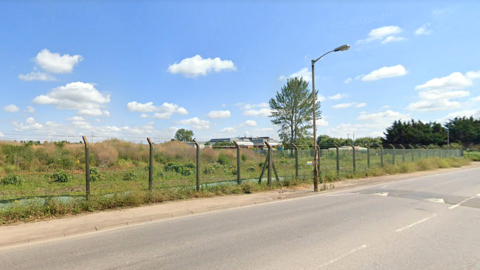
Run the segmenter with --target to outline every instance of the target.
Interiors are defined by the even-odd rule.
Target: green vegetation
[[[192,142],[193,140],[193,135],[194,135],[193,131],[184,129],[180,129],[176,131],[175,136],[174,135],[175,140],[182,142]]]

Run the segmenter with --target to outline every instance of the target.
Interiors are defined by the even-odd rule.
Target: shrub
[[[26,180],[22,177],[18,175],[13,174],[9,174],[3,178],[2,179],[0,182],[0,184],[5,185],[22,185],[25,181]]]
[[[131,181],[136,179],[136,173],[133,171],[129,171],[125,173],[122,179],[125,181]]]
[[[66,172],[62,170],[54,172],[51,177],[53,181],[54,182],[60,182],[62,183],[69,182],[71,178],[69,174]]]
[[[106,167],[114,165],[117,161],[119,155],[116,149],[110,145],[107,141],[102,143],[98,143],[93,145],[92,149],[93,151],[96,155],[98,161],[98,165],[101,167]]]
[[[90,180],[93,181],[102,180],[104,178],[104,174],[100,172],[97,168],[93,167],[89,169],[90,173]]]
[[[241,155],[241,160],[245,162],[247,160],[247,156],[244,154]]]
[[[164,168],[165,171],[174,171],[183,175],[186,176],[193,174],[194,174],[194,172],[195,164],[191,163],[181,164],[177,164],[170,162],[166,164]]]
[[[223,165],[227,165],[229,163],[229,159],[228,158],[225,154],[221,153],[220,153],[218,157],[218,158],[217,162]]]

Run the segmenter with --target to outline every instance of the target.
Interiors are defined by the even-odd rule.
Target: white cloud
[[[269,106],[269,104],[265,102],[257,104],[250,104],[238,103],[234,105],[236,106],[240,106],[240,110],[250,110],[256,108],[268,108]]]
[[[328,97],[328,99],[333,100],[338,100],[348,97],[348,95],[346,94],[338,93],[338,94]]]
[[[149,115],[147,114],[141,114],[140,117],[144,119],[149,117]]]
[[[16,105],[12,104],[9,105],[5,106],[4,105],[3,110],[6,112],[15,113],[13,112],[18,112],[19,110],[19,109]]]
[[[457,101],[452,101],[452,99],[456,99],[468,97],[470,96],[470,92],[465,90],[473,85],[473,79],[480,77],[480,71],[468,71],[465,75],[459,72],[455,72],[447,76],[430,80],[423,84],[415,87],[415,90],[419,90],[419,101],[411,103],[408,105],[407,109],[413,111],[426,111],[445,110],[456,109],[462,107],[461,103]]]
[[[332,106],[332,108],[337,109],[341,109],[350,107],[354,105],[354,103],[342,103],[340,104],[339,104]]]
[[[212,111],[208,113],[207,117],[211,119],[222,119],[229,118],[231,115],[230,111],[228,110],[224,111]]]
[[[317,119],[316,122],[316,126],[323,127],[325,127],[329,125],[329,124],[326,120],[322,119]]]
[[[256,132],[269,132],[273,131],[273,128],[258,128],[253,130]]]
[[[391,36],[389,36],[385,38],[381,43],[381,44],[385,44],[393,42],[397,42],[405,40],[405,38],[401,37]]]
[[[158,119],[170,119],[173,114],[176,113],[182,115],[187,115],[188,111],[184,108],[172,103],[166,103],[166,102],[159,106],[155,106],[152,101],[144,104],[135,101],[127,103],[127,110],[133,112],[156,112],[152,117]],[[140,118],[146,118],[149,116],[146,114],[142,114]]]
[[[279,80],[285,80],[289,78],[296,78],[294,77],[301,78],[306,82],[310,82],[312,77],[311,71],[310,70],[309,72],[307,67],[303,68],[301,70],[294,73],[288,76],[283,76],[283,75],[279,77]]]
[[[326,99],[325,96],[324,96],[320,94],[316,96],[317,103],[318,102],[322,102]]]
[[[65,120],[70,121],[85,121],[85,118],[79,116],[75,116],[73,117],[68,118]]]
[[[191,126],[196,129],[202,130],[209,129],[209,126],[210,122],[205,120],[200,120],[199,118],[195,117],[194,118],[183,120],[182,120],[175,122],[183,125],[187,125]]]
[[[204,59],[199,55],[195,55],[194,57],[188,58],[183,59],[180,63],[175,63],[169,66],[168,71],[173,74],[181,74],[188,78],[194,78],[200,76],[204,76],[210,73],[214,72],[229,71],[229,70],[233,71],[237,70],[234,64],[231,60],[222,60],[218,57],[213,59],[210,58]]]
[[[48,72],[55,73],[70,73],[73,71],[73,67],[84,59],[81,55],[77,55],[71,56],[67,54],[61,55],[57,53],[51,53],[48,49],[44,49],[38,53],[35,59],[36,64],[40,66],[43,69]]]
[[[240,125],[242,126],[256,126],[257,124],[257,122],[253,120],[249,120],[245,121],[245,122]]]
[[[27,106],[27,109],[26,107],[25,112],[30,113],[35,113],[35,108],[31,106]]]
[[[475,102],[480,102],[480,96],[477,96],[477,97],[470,99]]]
[[[47,73],[39,72],[34,72],[36,71],[23,75],[25,74],[20,74],[19,73],[18,78],[25,81],[56,81],[56,78],[53,76]]]
[[[45,105],[50,104],[55,106],[58,109],[64,109],[77,110],[77,113],[81,115],[92,116],[109,115],[108,111],[103,111],[100,109],[110,102],[110,95],[107,94],[103,95],[95,88],[93,84],[80,82],[73,82],[75,83],[70,83],[64,86],[57,87],[47,94],[38,96],[33,99],[34,104]]]
[[[0,133],[0,137],[5,137],[5,136],[1,131]]]
[[[352,80],[352,78],[348,78],[346,79],[345,79],[344,83],[347,84],[351,82]]]
[[[248,116],[266,117],[271,115],[271,110],[266,108],[262,108],[264,109],[256,110],[247,110],[243,112],[243,115]]]
[[[368,74],[362,77],[362,81],[373,81],[388,78],[394,77],[403,76],[407,74],[407,70],[402,66],[404,65],[397,65],[395,66],[385,67],[375,70]]]
[[[232,134],[237,132],[236,131],[235,128],[231,127],[226,127],[228,128],[225,128],[221,130],[220,131],[220,132],[224,133],[228,133]]]
[[[365,107],[368,104],[364,103],[360,103],[353,102],[349,103],[343,103],[332,106],[332,108],[336,109],[340,109],[352,107],[361,108]]]
[[[427,28],[430,26],[430,23],[428,23],[423,25],[422,26],[415,30],[414,34],[417,35],[430,35],[432,32],[433,31]]]
[[[368,38],[362,40],[358,40],[357,43],[361,44],[362,43],[368,43],[372,41],[378,40],[382,40],[382,44],[388,43],[394,41],[399,41],[404,39],[400,37],[396,37],[395,35],[400,33],[404,31],[400,27],[396,26],[386,26],[378,28],[374,29],[369,32]]]
[[[409,118],[408,116],[403,114],[399,112],[395,112],[391,110],[386,110],[388,111],[377,113],[367,114],[363,113],[357,118],[358,120],[371,122],[378,123],[386,123],[390,125],[396,120],[408,120]]]

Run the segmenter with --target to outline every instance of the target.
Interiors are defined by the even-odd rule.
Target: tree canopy
[[[443,145],[447,143],[447,132],[445,128],[440,124],[435,122],[425,123],[421,121],[416,121],[412,119],[412,120],[408,122],[396,121],[384,132],[385,138],[382,138],[382,142],[384,145],[393,144],[402,144],[406,145],[410,144],[431,145]]]
[[[269,104],[272,111],[271,118],[272,123],[280,126],[279,135],[284,144],[288,144],[297,143],[298,138],[303,138],[309,136],[308,129],[312,129],[313,110],[312,97],[312,93],[308,88],[308,83],[301,78],[290,78],[287,82],[276,94],[274,98],[270,99]],[[316,118],[319,119],[321,114],[320,107],[320,102],[316,100]]]
[[[192,142],[193,140],[193,135],[194,135],[193,131],[184,129],[180,129],[176,131],[175,136],[174,135],[175,140],[183,142]]]

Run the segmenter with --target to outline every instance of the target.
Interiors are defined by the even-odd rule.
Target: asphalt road
[[[252,206],[150,223],[44,242],[8,247],[0,249],[0,269],[19,269],[402,269],[480,269],[480,168],[411,179],[382,185]]]

